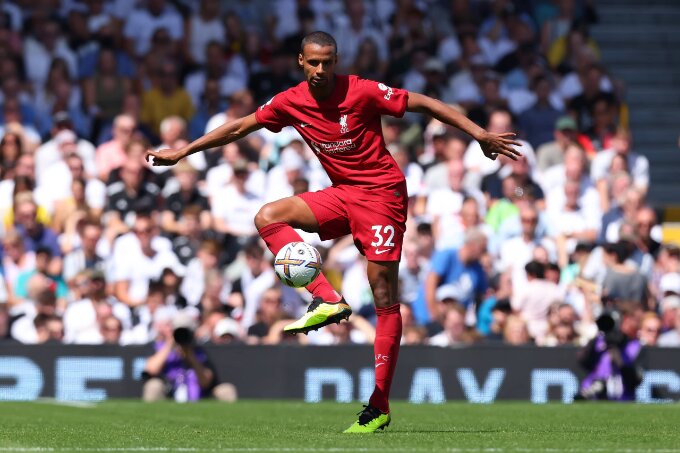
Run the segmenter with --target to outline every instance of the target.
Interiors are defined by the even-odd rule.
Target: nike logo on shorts
[[[376,250],[375,253],[377,255],[385,253],[391,250],[389,249],[384,249],[380,250]]]
[[[302,128],[304,128],[311,125],[310,123],[301,123],[298,125]]]

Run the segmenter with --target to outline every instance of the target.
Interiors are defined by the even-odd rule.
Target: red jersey
[[[270,131],[278,132],[285,126],[293,126],[313,150],[334,185],[346,184],[365,189],[404,189],[405,177],[386,147],[382,133],[381,115],[403,116],[407,107],[408,91],[389,87],[384,84],[354,76],[336,75],[334,91],[328,98],[318,101],[313,98],[305,81],[275,96],[256,111],[256,120]],[[378,198],[383,194],[375,193]]]

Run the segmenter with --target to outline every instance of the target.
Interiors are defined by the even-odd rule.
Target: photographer
[[[588,374],[582,382],[580,391],[575,399],[628,401],[635,399],[635,390],[642,380],[641,355],[642,346],[637,337],[637,333],[640,323],[639,317],[640,309],[638,305],[620,303],[617,311],[605,312],[599,316],[596,322],[599,331],[598,335],[585,346],[578,354],[579,363],[587,370]]]
[[[207,397],[212,396],[221,401],[233,402],[237,399],[235,386],[227,383],[217,384],[215,374],[205,352],[194,344],[193,338],[197,323],[193,316],[186,312],[180,312],[175,317],[172,323],[164,320],[158,321],[155,326],[158,334],[155,344],[156,353],[147,359],[143,375],[144,381],[143,400],[148,402],[161,400],[170,397],[179,402],[194,401]]]

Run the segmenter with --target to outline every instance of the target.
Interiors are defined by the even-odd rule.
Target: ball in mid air
[[[287,244],[277,253],[274,263],[274,267],[278,278],[285,284],[292,287],[298,288],[307,286],[316,279],[321,271],[321,265],[322,263],[320,255],[316,248],[304,242],[292,242]]]

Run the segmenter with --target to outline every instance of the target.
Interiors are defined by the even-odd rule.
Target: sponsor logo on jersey
[[[389,101],[393,93],[393,89],[390,87],[382,83],[380,83],[379,82],[378,87],[381,91],[386,91],[386,93],[383,98]]]
[[[333,142],[321,143],[312,141],[310,144],[314,151],[318,154],[322,152],[328,154],[332,154],[345,152],[356,148],[356,143],[353,142],[352,139],[342,140]]]
[[[348,131],[347,118],[348,115],[346,113],[345,115],[341,115],[339,120],[340,128],[340,133],[343,134],[347,133]]]

